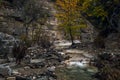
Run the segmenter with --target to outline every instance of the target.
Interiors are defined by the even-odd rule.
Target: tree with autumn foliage
[[[69,33],[70,38],[72,42],[72,44],[74,44],[74,40],[73,42],[74,38],[73,34],[74,36],[77,31],[78,29],[78,33],[81,27],[80,23],[81,24],[80,20],[81,22],[80,18],[81,20],[81,16],[79,10],[80,12],[79,8],[80,9],[78,5],[78,0],[56,0],[57,9],[58,11],[56,15],[59,21],[60,21],[60,25],[58,26],[60,26],[64,29],[66,33]]]

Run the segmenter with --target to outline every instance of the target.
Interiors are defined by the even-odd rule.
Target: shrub
[[[97,58],[95,60],[95,64],[94,64],[98,69],[98,71],[95,76],[97,78],[100,80],[120,80],[120,54],[112,54],[108,53],[104,53],[102,54],[98,54]]]

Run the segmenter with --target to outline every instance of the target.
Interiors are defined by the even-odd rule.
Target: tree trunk
[[[98,48],[105,49],[105,37],[98,35],[94,41],[95,47]]]
[[[28,29],[27,25],[25,25],[26,33],[26,38],[28,35]]]
[[[69,26],[69,32],[72,44],[73,46],[74,44],[73,37],[71,28]]]

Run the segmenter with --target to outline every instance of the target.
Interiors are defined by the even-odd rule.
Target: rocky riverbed
[[[10,59],[9,57],[9,62],[5,59],[0,59],[0,80],[81,80],[79,79],[86,80],[96,80],[96,79],[92,77],[97,71],[97,69],[91,65],[90,66],[91,60],[95,57],[94,52],[97,50],[92,50],[92,51],[88,49],[89,50],[83,49],[84,47],[83,45],[82,48],[71,48],[70,45],[72,43],[65,41],[61,42],[57,43],[57,45],[55,41],[55,45],[50,48],[46,49],[42,48],[38,46],[30,47],[29,46],[28,51],[25,57],[20,65],[18,65],[15,63],[15,59],[11,57]]]
[[[52,80],[56,80],[57,78],[56,73],[55,75],[55,71],[56,67],[64,63],[61,63],[67,59],[69,59],[69,56],[68,55],[64,55],[59,52],[59,51],[52,48],[46,49],[45,49],[38,47],[32,47],[28,49],[28,52],[21,64],[22,65],[16,65],[14,59],[11,61],[9,62],[1,62],[4,61],[4,59],[0,62],[4,64],[1,64],[0,68],[1,80],[7,79],[8,80],[48,80],[48,79]]]
[[[64,40],[61,42],[62,41],[58,42],[58,44],[55,43],[55,46],[58,46],[55,48],[59,49],[63,49],[63,52],[60,52],[65,55],[65,54],[70,56],[70,59],[64,61],[65,65],[64,67],[62,66],[57,67],[56,71],[58,78],[58,80],[81,80],[79,79],[84,80],[97,80],[95,79],[91,76],[97,72],[97,69],[94,67],[90,65],[91,58],[92,59],[93,59],[94,55],[89,52],[89,50],[87,51],[83,49],[71,48],[70,49],[71,43],[68,41],[64,41]],[[80,44],[81,42],[77,40],[75,40],[76,45],[77,44]]]
[[[92,56],[90,55],[86,52],[73,49],[68,49],[70,45],[69,45],[67,41],[66,45],[62,45],[60,49],[60,47],[56,49],[56,46],[52,47],[48,49],[44,49],[40,47],[36,46],[37,47],[32,47],[28,48],[28,52],[21,64],[22,65],[17,65],[14,60],[14,58],[9,59],[10,61],[8,62],[3,59],[1,59],[0,72],[1,76],[1,80],[6,80],[4,79],[11,80],[48,80],[71,80],[67,78],[68,77],[70,78],[71,74],[75,74],[79,72],[82,74],[87,73],[84,77],[89,76],[94,73],[96,71],[95,68],[90,68],[88,65],[89,61]],[[66,78],[67,79],[64,79],[63,79],[61,75],[66,76]],[[59,43],[59,45],[62,44],[64,43]],[[88,73],[90,72],[91,73],[90,75]],[[80,79],[78,78],[79,79],[74,79],[76,80]],[[81,73],[82,70],[83,73]],[[66,74],[67,73],[69,74]]]

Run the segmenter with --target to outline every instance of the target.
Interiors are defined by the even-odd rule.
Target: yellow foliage
[[[58,11],[57,15],[56,13],[56,17],[57,17],[59,21],[61,21],[62,24],[68,26],[74,26],[79,24],[78,21],[78,20],[80,17],[80,15],[78,3],[79,0],[57,0],[56,3]]]

